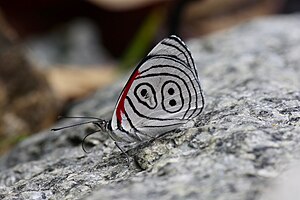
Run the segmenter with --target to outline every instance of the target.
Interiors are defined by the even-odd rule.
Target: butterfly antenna
[[[63,118],[72,119],[89,119],[92,121],[83,122],[79,123],[66,126],[62,127],[56,128],[51,129],[51,131],[57,131],[68,128],[72,128],[73,127],[82,125],[92,123],[99,126],[100,127],[101,127],[100,124],[102,124],[104,121],[106,125],[106,121],[100,118],[94,117],[78,116],[59,116],[58,119],[65,119]]]
[[[84,143],[87,137],[97,132],[98,132],[102,131],[100,130],[100,129],[87,134],[83,139],[81,144],[82,148],[85,153],[88,153],[88,150],[87,152],[84,146]]]
[[[51,131],[58,131],[64,129],[78,126],[91,123],[95,124],[96,123],[100,121],[101,120],[97,121],[91,121],[83,122],[75,124],[70,125],[57,128],[52,128]]]
[[[68,119],[72,118],[71,119],[73,118],[74,119],[89,119],[102,120],[102,119],[95,117],[81,116],[58,116],[58,119],[70,118]]]

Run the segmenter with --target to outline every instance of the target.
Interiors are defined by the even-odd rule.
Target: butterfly
[[[99,127],[100,131],[107,132],[121,151],[125,153],[117,142],[126,143],[137,143],[159,137],[176,129],[182,126],[189,121],[199,116],[204,107],[204,99],[198,75],[197,69],[191,54],[184,42],[178,36],[172,35],[159,42],[141,62],[137,66],[132,73],[121,93],[116,104],[111,120],[108,121],[94,117],[78,117],[82,118],[94,119],[86,123],[92,123]],[[54,131],[74,126],[70,126],[53,129]],[[85,123],[75,124],[75,125],[81,125]]]

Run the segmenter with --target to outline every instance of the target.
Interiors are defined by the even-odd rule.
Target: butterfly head
[[[110,122],[105,120],[99,119],[98,121],[92,122],[94,125],[98,127],[101,131],[106,132],[110,130]]]

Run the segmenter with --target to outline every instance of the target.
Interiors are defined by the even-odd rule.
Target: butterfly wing
[[[126,141],[142,140],[148,136],[154,137],[161,134],[175,129],[181,126],[188,121],[196,117],[202,112],[204,105],[204,101],[196,68],[190,52],[182,41],[176,36],[170,36],[157,44],[135,69],[124,88],[120,96],[111,121],[111,127],[115,139]]]

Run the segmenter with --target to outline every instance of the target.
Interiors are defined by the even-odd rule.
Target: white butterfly
[[[197,70],[190,52],[184,43],[179,37],[172,35],[158,43],[152,50],[138,65],[133,72],[122,91],[118,100],[111,120],[107,121],[97,118],[85,117],[96,120],[85,123],[92,123],[99,127],[101,131],[107,132],[115,142],[119,142],[131,143],[144,141],[161,136],[166,133],[178,128],[187,122],[199,116],[204,107],[204,100],[198,76]],[[63,128],[72,127],[68,126],[52,130],[59,130]],[[83,123],[75,125],[85,124]]]

